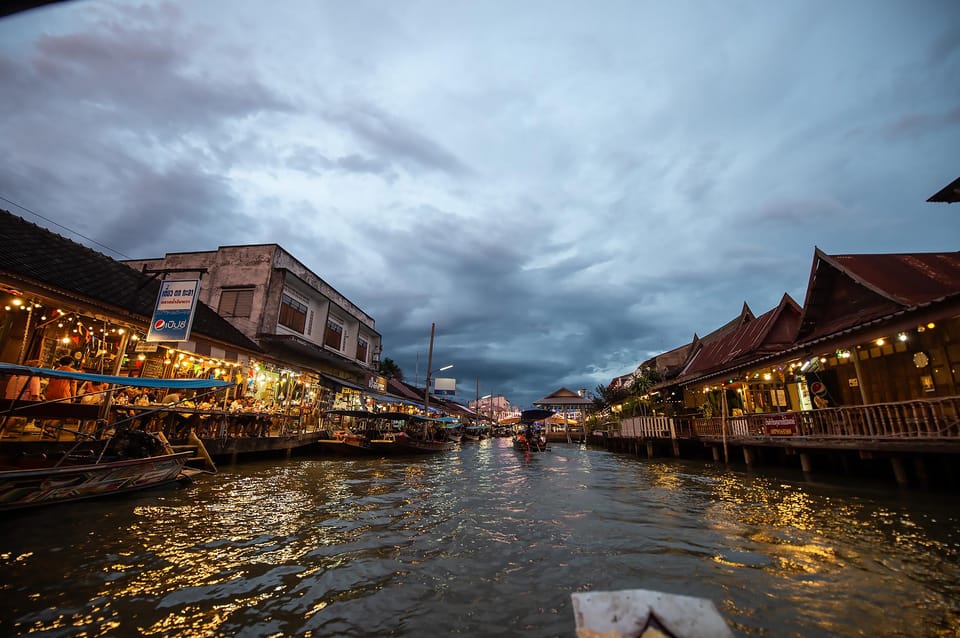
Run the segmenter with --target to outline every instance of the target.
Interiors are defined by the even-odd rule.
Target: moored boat
[[[13,460],[17,468],[0,470],[0,511],[71,501],[155,487],[190,478],[185,465],[195,453],[191,451],[176,452],[156,439],[160,450],[142,457],[126,458],[122,455],[105,455],[99,458],[71,455],[57,459],[43,455],[26,455]],[[3,468],[10,468],[10,459],[4,459]]]
[[[378,455],[385,456],[409,454],[419,454],[448,451],[456,448],[459,439],[448,434],[459,428],[459,423],[452,427],[450,420],[430,418],[399,412],[373,412],[362,410],[329,410],[327,415],[351,418],[352,424],[335,432],[328,437],[315,442],[324,451],[345,455]]]
[[[46,369],[0,363],[0,375],[15,375],[20,378],[47,377],[109,384],[104,407],[78,404],[62,401],[34,401],[4,400],[0,421],[0,431],[5,435],[0,442],[0,511],[65,502],[139,490],[188,479],[203,470],[188,468],[188,460],[203,460],[209,472],[217,471],[196,436],[189,445],[172,447],[163,435],[131,427],[130,419],[109,420],[95,417],[109,414],[109,398],[114,388],[128,386],[164,388],[222,389],[232,384],[222,381],[198,379],[164,379],[134,378]],[[56,441],[45,440],[42,434],[48,430],[56,431]],[[35,419],[43,425],[37,428],[24,423],[29,418]],[[94,423],[89,431],[85,430],[87,422]],[[69,440],[59,440],[63,432]]]

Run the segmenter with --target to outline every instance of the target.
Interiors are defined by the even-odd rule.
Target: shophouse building
[[[374,319],[278,244],[223,246],[210,251],[168,253],[162,258],[126,260],[128,267],[144,272],[181,272],[201,277],[200,300],[211,307],[271,357],[307,374],[313,373],[320,385],[328,391],[319,401],[324,407],[357,408],[363,406],[363,391],[385,392],[385,382],[378,375],[382,336],[376,331]],[[276,368],[261,371],[266,376],[281,374]]]

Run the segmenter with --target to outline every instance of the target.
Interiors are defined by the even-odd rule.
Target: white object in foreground
[[[606,592],[584,592],[571,594],[578,638],[733,638],[733,634],[712,602],[707,599],[676,595],[655,591],[638,589]]]

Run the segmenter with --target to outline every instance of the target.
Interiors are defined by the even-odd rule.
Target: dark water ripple
[[[643,588],[711,598],[739,636],[954,636],[960,634],[960,509],[954,496],[889,492],[867,485],[814,484],[788,474],[743,474],[709,464],[637,459],[563,445],[528,460],[513,451],[505,439],[466,445],[450,455],[418,459],[359,460],[318,458],[240,465],[190,486],[7,516],[0,531],[0,635],[75,636],[573,636],[571,591]]]

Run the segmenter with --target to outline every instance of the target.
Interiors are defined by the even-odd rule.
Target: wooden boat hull
[[[458,443],[448,440],[441,440],[421,439],[408,436],[398,435],[393,442],[398,453],[405,454],[426,454],[450,451],[456,449]]]
[[[376,449],[371,444],[363,444],[337,439],[319,439],[313,444],[317,447],[324,453],[333,454],[339,456],[368,456],[376,453]]]
[[[145,489],[171,483],[184,478],[184,466],[193,453],[186,451],[177,453],[97,463],[70,465],[62,465],[58,467],[37,467],[0,471],[0,511],[66,502]]]
[[[550,448],[548,442],[542,439],[538,441],[530,442],[522,438],[514,437],[513,440],[513,446],[515,450],[525,452],[537,452],[548,451]]]

